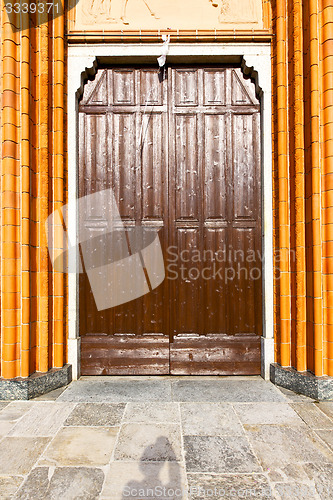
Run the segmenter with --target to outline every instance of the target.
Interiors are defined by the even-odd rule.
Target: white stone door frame
[[[272,130],[271,121],[272,117],[271,80],[271,43],[254,43],[184,43],[170,44],[169,58],[189,64],[201,61],[207,64],[211,61],[215,63],[241,62],[243,72],[252,76],[256,82],[257,89],[261,97],[261,110],[262,186],[263,269],[263,333],[261,346],[262,358],[262,376],[268,380],[270,364],[274,362],[273,287],[273,218],[272,195]],[[106,60],[111,63],[126,62],[155,60],[161,53],[161,44],[111,44],[81,44],[69,45],[68,54],[68,200],[71,205],[68,221],[68,231],[70,235],[77,235],[78,227],[75,201],[78,197],[78,97],[83,91],[84,79],[96,72],[99,59]],[[72,365],[74,380],[80,377],[79,297],[79,284],[78,275],[69,274],[69,320],[68,363]]]

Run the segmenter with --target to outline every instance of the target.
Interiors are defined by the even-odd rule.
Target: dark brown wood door
[[[260,107],[253,82],[243,76],[239,68],[176,67],[168,68],[167,77],[162,79],[155,68],[116,68],[100,69],[94,80],[87,83],[80,107],[80,197],[112,187],[124,226],[129,234],[136,226],[159,234],[166,270],[166,278],[160,286],[141,297],[125,304],[102,311],[97,310],[87,274],[80,274],[80,301],[81,367],[84,374],[260,374],[260,339],[262,328],[260,141]],[[106,218],[105,207],[101,206],[99,213],[88,214],[85,226],[92,238],[98,236],[101,222]]]

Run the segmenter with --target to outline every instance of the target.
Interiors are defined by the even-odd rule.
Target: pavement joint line
[[[317,434],[316,430],[322,430],[320,429],[313,429],[313,432],[318,440],[324,444],[324,445],[329,451],[332,456],[332,463],[333,461],[333,450],[325,441],[319,434]],[[327,430],[329,429],[325,429],[323,430]]]
[[[181,404],[183,404],[179,402],[177,403],[179,415],[180,428],[181,444],[181,454],[183,459],[185,475],[185,479],[186,495],[187,500],[188,498],[189,485],[188,482],[188,476],[186,460],[185,451],[184,441],[183,422],[181,412]]]
[[[104,479],[100,495],[101,497],[105,488],[108,472],[110,472],[111,468],[111,464],[115,462],[114,458],[117,445],[118,445],[119,439],[120,434],[124,420],[124,417],[129,404],[127,401],[123,409],[123,412],[121,420],[119,424],[119,428],[117,434],[113,448],[110,458],[109,462],[107,465],[108,469],[104,476]]]

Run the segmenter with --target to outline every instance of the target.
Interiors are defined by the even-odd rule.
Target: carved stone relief
[[[189,30],[198,29],[238,29],[259,29],[263,28],[262,11],[262,0],[81,0],[76,7],[75,30],[95,30],[134,30],[177,29]]]

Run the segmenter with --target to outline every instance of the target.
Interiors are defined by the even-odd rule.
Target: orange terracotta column
[[[290,97],[290,108],[294,115],[293,124],[293,128],[290,132],[293,136],[293,143],[294,149],[291,153],[293,157],[293,169],[294,173],[293,194],[294,204],[292,208],[293,214],[294,226],[292,229],[294,232],[295,254],[291,256],[295,270],[293,289],[295,294],[295,298],[293,314],[295,323],[295,351],[293,356],[294,362],[291,364],[300,372],[307,370],[306,345],[306,268],[305,245],[305,167],[304,144],[304,111],[303,106],[304,96],[303,73],[303,25],[302,0],[293,0],[291,13],[293,31],[292,36],[293,40],[292,67],[293,80],[292,85],[293,90]]]
[[[321,0],[320,4],[321,18],[321,92],[321,106],[322,110],[321,117],[322,129],[321,133],[322,175],[322,190],[323,256],[323,282],[324,304],[324,373],[333,376],[333,42],[332,38],[333,24],[333,8],[331,0]]]
[[[52,368],[62,368],[66,362],[65,281],[62,273],[55,273],[50,264],[45,227],[45,222],[50,213],[64,204],[64,106],[64,70],[65,64],[64,15],[50,21],[46,13],[29,16],[17,16],[13,23],[21,29],[13,30],[7,14],[2,6],[1,18],[2,26],[1,64],[2,68],[2,118],[1,138],[2,142],[1,251],[1,375],[3,379],[28,376],[35,372],[46,373]]]
[[[312,219],[312,267],[313,289],[313,317],[314,339],[314,372],[316,376],[323,376],[323,313],[322,290],[322,239],[321,216],[321,165],[320,160],[321,156],[320,143],[320,93],[319,76],[320,72],[319,49],[319,25],[318,0],[309,0],[310,27],[309,31],[310,35],[310,90],[311,128],[311,181],[312,193],[311,197]]]
[[[42,222],[46,220],[49,213],[49,143],[50,125],[49,121],[50,89],[49,60],[50,56],[49,51],[49,38],[50,34],[47,19],[47,14],[37,14],[37,40],[36,69],[36,88],[38,123],[37,136],[37,195],[36,199],[37,227],[37,260],[38,264],[37,279],[37,302],[38,306],[37,317],[37,371],[42,372],[48,371],[49,367],[49,266],[49,260],[46,235]]]
[[[287,89],[288,85],[287,72],[287,41],[286,0],[282,0],[276,3],[276,50],[277,58],[276,62],[277,82],[277,118],[278,122],[277,139],[277,153],[279,188],[279,257],[280,261],[279,264],[280,292],[279,296],[280,308],[280,349],[281,355],[279,361],[282,366],[290,366],[290,339],[291,317],[290,276],[290,266],[289,207],[289,172],[288,149],[288,115],[287,104],[288,100]]]
[[[20,138],[21,150],[21,229],[21,258],[22,280],[22,314],[21,337],[21,377],[27,377],[30,373],[30,297],[31,293],[30,286],[30,183],[30,143],[31,139],[30,128],[30,66],[31,62],[30,51],[30,37],[29,20],[27,16],[24,16],[21,22],[24,24],[20,33],[21,43],[21,59],[20,64],[21,68],[20,103],[21,112],[20,114],[21,134]]]
[[[333,161],[333,61],[331,36],[333,24],[333,6],[329,0],[287,0],[288,12],[286,16],[285,2],[276,2],[275,7],[276,16],[275,71],[277,81],[275,113],[277,121],[275,143],[279,187],[278,218],[279,250],[292,258],[295,249],[295,260],[290,261],[290,269],[283,257],[281,278],[275,285],[280,292],[277,296],[281,306],[276,308],[276,322],[282,334],[277,337],[277,363],[272,368],[272,378],[275,383],[295,390],[299,390],[317,399],[333,396],[333,380],[331,385],[322,375],[333,376]],[[287,349],[289,342],[288,316],[289,310],[288,293],[291,289],[291,349]],[[284,177],[291,182],[283,182]],[[284,228],[289,227],[289,235]],[[291,245],[288,249],[289,236]]]
[[[22,288],[20,231],[21,215],[20,174],[20,89],[20,52],[19,47],[20,35],[13,32],[2,3],[1,9],[2,29],[2,89],[3,93],[2,106],[2,168],[1,172],[2,180],[1,211],[1,271],[2,275],[1,284],[1,374],[5,379],[21,376],[21,292]]]
[[[64,22],[63,18],[59,17],[54,20],[52,41],[53,51],[53,77],[52,84],[53,94],[52,117],[53,125],[52,142],[53,146],[52,167],[52,180],[53,184],[52,191],[53,195],[52,204],[52,211],[58,210],[64,203],[64,164],[65,160],[64,151],[64,78],[65,64]],[[64,360],[66,333],[64,290],[65,285],[64,274],[54,271],[53,272],[52,288],[53,292],[52,326],[53,332],[53,366],[59,368],[63,366]]]

